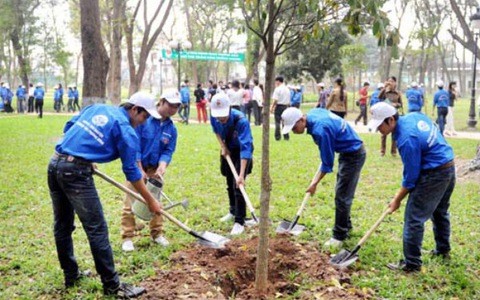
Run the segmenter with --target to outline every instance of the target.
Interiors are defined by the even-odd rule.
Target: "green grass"
[[[41,121],[33,116],[1,116],[0,121],[0,136],[3,142],[0,146],[0,227],[2,231],[0,238],[0,298],[43,299],[95,299],[103,294],[98,276],[83,281],[81,286],[67,292],[63,291],[63,277],[56,255],[52,230],[52,212],[46,177],[47,164],[65,122],[70,118],[66,116],[45,116]],[[358,272],[353,279],[353,285],[374,290],[377,297],[393,299],[476,299],[480,297],[479,245],[480,239],[478,205],[480,186],[472,183],[458,183],[451,200],[452,246],[453,259],[448,265],[428,257],[424,257],[425,271],[417,276],[394,273],[386,269],[385,264],[400,259],[402,254],[402,230],[404,202],[399,213],[389,216],[360,252],[361,260],[354,267]],[[178,208],[171,212],[197,230],[207,230],[226,235],[232,225],[220,223],[218,219],[226,213],[228,203],[224,180],[219,171],[219,148],[209,125],[179,125],[179,139],[173,161],[167,172],[165,192],[174,200],[189,199],[190,205],[188,212]],[[97,177],[96,179],[108,224],[117,269],[125,281],[137,283],[155,274],[155,268],[168,268],[169,255],[175,251],[189,246],[195,239],[181,231],[169,222],[165,222],[166,235],[173,245],[165,250],[150,243],[147,229],[142,232],[146,235],[135,240],[138,251],[126,255],[121,251],[120,222],[123,194]],[[271,142],[271,176],[274,184],[271,199],[271,218],[274,222],[272,232],[280,218],[293,218],[305,191],[320,162],[318,150],[308,135],[294,135],[289,142]],[[380,138],[377,134],[362,135],[368,152],[367,161],[362,173],[352,211],[353,237],[344,245],[350,249],[379,216],[400,185],[402,164],[399,158],[380,157],[378,153]],[[298,238],[302,241],[313,241],[319,245],[330,236],[334,215],[334,192],[335,174],[327,176],[319,185],[316,195],[311,199],[301,220],[309,229]],[[255,146],[253,174],[247,179],[247,190],[255,206],[259,208],[260,178],[261,134],[259,127],[253,127]],[[75,252],[81,268],[95,269],[84,231],[77,220],[78,229],[74,232]],[[477,141],[450,139],[457,158],[472,159]],[[124,180],[120,163],[116,162],[98,166],[103,171],[120,181]],[[435,246],[429,222],[425,233],[424,248],[431,249]]]

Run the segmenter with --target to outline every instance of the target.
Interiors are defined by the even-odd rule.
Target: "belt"
[[[423,173],[429,173],[441,170],[447,169],[451,167],[455,166],[454,160],[452,160],[438,167],[432,169],[422,170]]]
[[[76,164],[87,165],[91,166],[92,164],[92,163],[82,158],[77,157],[70,155],[54,152],[53,156],[54,158],[63,159],[67,161],[67,162],[71,162]]]

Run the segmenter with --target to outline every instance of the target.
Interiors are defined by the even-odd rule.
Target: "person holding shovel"
[[[245,185],[245,177],[252,172],[253,139],[249,122],[243,113],[238,110],[231,108],[228,96],[224,93],[219,93],[212,97],[211,106],[211,122],[212,128],[221,146],[221,174],[226,177],[227,188],[229,200],[229,213],[219,220],[226,222],[234,219],[235,223],[231,231],[231,235],[237,235],[243,233],[245,224],[246,210],[246,202],[239,188],[240,185]],[[238,177],[237,181],[226,160],[226,155],[229,155],[235,167]],[[253,225],[253,220],[249,220],[246,225]]]
[[[145,292],[144,288],[120,282],[119,276],[115,269],[112,250],[109,240],[107,224],[105,220],[101,203],[92,176],[95,163],[105,163],[121,158],[123,171],[126,177],[146,201],[152,213],[160,214],[161,206],[148,191],[142,178],[142,174],[136,162],[136,157],[139,146],[139,141],[134,128],[145,122],[150,115],[155,118],[160,119],[154,103],[154,98],[147,94],[139,92],[131,96],[129,100],[120,107],[116,107],[100,104],[91,105],[83,109],[80,114],[72,118],[64,127],[64,136],[55,147],[55,152],[50,161],[48,168],[48,184],[53,207],[54,223],[54,234],[58,257],[65,276],[65,284],[67,288],[74,286],[85,274],[80,272],[74,253],[72,234],[75,228],[74,221],[76,213],[87,235],[97,271],[101,278],[105,295],[114,295],[118,297],[129,298],[137,297]]]
[[[398,263],[387,264],[389,268],[412,272],[420,271],[422,263],[421,256],[421,249],[424,232],[424,225],[427,220],[431,219],[433,223],[433,230],[437,248],[431,252],[435,255],[448,259],[450,250],[450,227],[449,212],[450,198],[455,186],[455,175],[454,156],[452,148],[441,134],[439,130],[426,115],[419,112],[412,112],[400,118],[396,109],[387,103],[378,103],[371,108],[372,116],[369,126],[373,130],[379,130],[382,134],[387,135],[391,133],[393,138],[397,143],[400,155],[404,165],[402,185],[389,204],[391,214],[395,212],[400,206],[402,200],[408,195],[408,199],[405,211],[403,234],[403,248],[404,258]]]
[[[161,118],[157,119],[151,116],[146,122],[135,129],[140,140],[140,151],[137,155],[137,162],[144,179],[153,178],[162,180],[163,177],[175,151],[177,139],[177,130],[171,118],[172,116],[176,114],[181,104],[179,92],[174,89],[165,91],[161,96],[157,107],[157,111]],[[134,250],[133,238],[135,229],[135,218],[132,211],[133,197],[126,193],[122,215],[122,249],[127,252]],[[168,241],[162,234],[162,219],[161,215],[154,215],[150,222],[150,233],[153,241],[158,244],[165,247],[169,245]],[[130,182],[125,185],[130,189],[134,188]]]
[[[364,164],[366,157],[366,152],[362,141],[349,124],[341,117],[323,108],[317,108],[313,109],[306,115],[296,108],[288,108],[282,114],[282,119],[283,123],[282,134],[286,134],[292,131],[296,134],[303,134],[307,129],[307,133],[311,135],[315,143],[319,147],[321,163],[319,170],[313,179],[306,191],[312,195],[315,193],[317,185],[323,178],[327,174],[332,172],[334,163],[335,153],[339,153],[337,180],[335,190],[335,223],[333,229],[333,237],[324,243],[324,247],[340,248],[352,228],[350,217],[350,212],[355,192],[359,179],[361,170]]]

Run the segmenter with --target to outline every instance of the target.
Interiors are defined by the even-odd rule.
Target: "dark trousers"
[[[360,177],[361,170],[365,162],[366,154],[364,147],[363,147],[357,151],[350,153],[340,153],[338,163],[338,170],[335,191],[335,224],[333,230],[333,237],[338,240],[342,241],[347,238],[349,232],[352,228],[350,213],[356,188]]]
[[[79,105],[79,99],[77,98],[74,99],[73,108],[74,113],[77,107],[80,112],[81,109]]]
[[[290,105],[292,106],[291,107],[301,108],[300,107],[300,103],[294,103]]]
[[[67,107],[68,112],[74,112],[74,109],[73,104],[74,100],[73,98],[69,98],[68,100]]]
[[[254,101],[251,101],[252,110],[255,120],[255,125],[261,125],[262,121],[261,123],[262,118],[261,113],[262,113],[262,109],[263,108],[259,107],[258,102],[253,100]]]
[[[342,118],[343,119],[345,118],[346,112],[332,111],[331,111],[332,113]]]
[[[361,120],[363,117],[363,121],[364,125],[367,125],[368,121],[367,116],[367,106],[362,104],[360,106],[360,113],[356,119],[355,122],[355,124]]]
[[[448,113],[448,107],[437,107],[437,119],[436,123],[438,124],[439,128],[440,131],[442,135],[444,131],[446,122],[446,117]]]
[[[250,124],[251,118],[251,117],[253,110],[253,105],[252,103],[256,101],[250,100],[249,102],[244,105],[244,107],[245,113],[248,119],[248,120]]]
[[[424,230],[424,225],[427,220],[431,218],[433,225],[433,231],[438,253],[446,253],[450,251],[450,227],[449,212],[450,198],[455,186],[455,167],[453,166],[442,170],[422,172],[418,180],[414,189],[410,192],[405,210],[405,219],[403,233],[403,248],[406,264],[412,266],[421,266],[422,262],[421,257],[421,248],[423,240]]]
[[[286,105],[281,105],[277,104],[274,111],[275,125],[275,140],[277,140],[277,141],[281,139],[281,116],[284,110],[285,110],[289,107]],[[288,134],[283,135],[283,136],[285,140],[289,140],[289,134]]]
[[[25,109],[25,98],[17,98],[17,113],[24,113]]]
[[[43,108],[44,100],[42,99],[36,99],[35,102],[35,111],[39,113],[38,114],[39,118],[42,118],[43,116]]]
[[[221,171],[222,175],[226,177],[227,189],[229,200],[229,210],[231,214],[235,216],[235,222],[244,225],[245,221],[246,213],[246,205],[245,200],[239,188],[237,187],[235,178],[226,160],[221,156]],[[240,172],[241,162],[240,153],[238,152],[231,152],[230,156],[238,175]],[[247,175],[251,173],[252,166],[252,162],[253,161],[249,160],[246,167],[245,176],[246,180]]]
[[[66,282],[73,281],[78,274],[79,268],[74,253],[72,234],[75,228],[74,223],[74,214],[76,213],[87,235],[97,271],[101,278],[104,288],[116,288],[119,284],[119,278],[114,266],[113,253],[109,241],[107,224],[105,220],[101,203],[96,190],[92,175],[92,166],[84,162],[69,161],[67,157],[53,156],[48,167],[48,182],[53,209],[54,221],[54,234],[58,257]]]
[[[381,138],[381,154],[384,155],[386,151],[386,147],[387,135],[382,135]],[[391,139],[391,153],[392,155],[396,155],[397,151],[396,143],[392,136]]]
[[[32,96],[31,95],[28,99],[28,101],[27,112],[30,113],[34,111],[34,97]]]
[[[54,100],[54,109],[57,113],[60,112],[61,108],[61,104],[60,101]]]
[[[182,103],[180,106],[178,113],[180,116],[183,122],[185,122],[187,125],[188,123],[190,110],[190,106],[189,103]]]

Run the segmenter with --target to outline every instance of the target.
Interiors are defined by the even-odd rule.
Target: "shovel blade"
[[[305,226],[297,224],[292,228],[290,228],[292,224],[293,223],[287,220],[283,220],[278,226],[276,230],[277,233],[288,233],[297,236],[303,232],[305,228]]]
[[[199,233],[199,237],[197,240],[199,244],[208,247],[216,249],[219,249],[224,248],[225,244],[229,242],[231,240],[225,237],[211,232],[206,231],[204,232]]]
[[[344,249],[342,249],[339,253],[332,258],[330,260],[330,264],[340,269],[342,269],[346,268],[351,265],[357,261],[359,257],[356,253],[353,253],[348,250]]]

